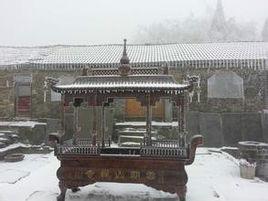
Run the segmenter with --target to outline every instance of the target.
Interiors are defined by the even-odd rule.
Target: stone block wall
[[[267,123],[267,114],[257,113],[213,113],[193,112],[189,111],[187,115],[187,129],[189,133],[189,138],[194,135],[199,134],[203,135],[205,139],[205,146],[213,147],[228,146],[237,146],[238,141],[267,141],[267,135],[266,129],[268,128]]]
[[[170,73],[174,74],[179,83],[188,75],[201,75],[201,103],[196,102],[197,98],[196,93],[193,98],[193,103],[189,104],[190,111],[198,111],[189,113],[187,117],[188,120],[187,125],[191,134],[196,134],[200,133],[205,135],[207,145],[215,146],[226,145],[235,145],[238,140],[259,140],[264,139],[268,140],[267,112],[263,114],[257,112],[262,111],[264,107],[264,102],[263,97],[264,89],[262,79],[263,79],[262,72],[258,72],[253,70],[239,69],[231,69],[244,79],[245,100],[217,99],[213,100],[207,98],[207,79],[216,72],[214,69],[202,69],[171,69]],[[43,85],[46,76],[57,77],[64,75],[72,75],[74,76],[81,75],[81,71],[57,71],[25,70],[0,71],[1,83],[3,83],[3,87],[0,94],[0,117],[5,117],[10,118],[14,117],[14,92],[11,82],[15,73],[33,73],[32,118],[38,119],[41,118],[50,118],[61,119],[61,114],[59,102],[50,102],[50,91],[48,90],[46,103],[44,100],[44,92]],[[107,132],[112,131],[114,117],[119,121],[125,121],[124,114],[125,107],[124,100],[115,101],[113,112],[108,113],[109,118],[107,126]],[[65,123],[66,139],[72,138],[73,132],[73,115],[71,111],[65,114]],[[88,129],[91,130],[90,117],[87,111],[81,111],[81,119],[88,119],[83,121],[82,136],[88,136]],[[4,87],[5,80],[10,80],[10,87]],[[164,116],[168,117],[168,113]]]
[[[222,127],[221,121],[221,117],[219,114],[215,113],[200,113],[199,119],[200,131],[201,134],[205,133],[205,139],[209,139],[210,144],[217,147],[222,145],[223,139],[222,131],[221,127]]]
[[[263,72],[246,69],[230,69],[244,79],[244,87],[245,99],[207,99],[207,79],[215,73],[217,69],[212,68],[210,69],[205,68],[201,69],[186,68],[180,69],[179,68],[173,69],[171,67],[170,74],[174,75],[176,79],[180,82],[188,75],[200,75],[201,79],[201,103],[197,103],[197,95],[195,94],[193,98],[193,102],[189,105],[191,110],[203,112],[252,112],[261,111],[264,107],[264,79]],[[47,101],[44,103],[44,81],[46,76],[56,77],[56,78],[64,75],[68,76],[72,75],[73,76],[81,75],[82,71],[81,70],[73,71],[48,71],[26,69],[22,70],[0,70],[0,82],[4,84],[0,88],[1,92],[0,99],[0,117],[14,117],[14,91],[12,84],[13,76],[17,73],[33,73],[32,110],[32,118],[60,118],[60,111],[59,102],[50,102],[50,89],[47,93]],[[116,102],[121,102],[114,112],[117,119],[124,120],[124,116],[120,115],[124,112],[124,100],[119,100]],[[7,80],[10,82],[9,87],[3,87]]]
[[[242,138],[242,135],[241,131],[242,129],[241,118],[241,114],[239,113],[223,113],[221,114],[222,124],[222,132],[223,136],[224,144],[234,146],[236,146],[237,142],[244,138]]]
[[[195,111],[206,112],[253,112],[260,111],[264,109],[264,80],[265,76],[263,71],[256,71],[252,69],[228,69],[234,72],[243,79],[244,83],[244,91],[245,99],[212,99],[208,98],[207,85],[207,81],[218,69],[212,67],[210,68],[199,69],[187,68],[188,69],[171,68],[170,73],[175,76],[176,80],[180,81],[184,79],[189,75],[199,75],[201,78],[201,102],[197,104],[197,94],[195,93],[193,98],[193,102],[189,105],[191,110]]]
[[[268,110],[264,110],[262,114],[261,113],[262,118],[262,122],[263,136],[265,141],[268,142]]]

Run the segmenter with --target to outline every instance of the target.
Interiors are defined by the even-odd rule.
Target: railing
[[[70,154],[85,155],[100,155],[100,148],[95,146],[78,146],[72,145],[74,146],[66,145],[60,145],[56,147],[55,154],[58,155],[66,155]]]
[[[142,147],[140,153],[141,156],[161,157],[162,158],[186,158],[187,156],[187,148],[175,148],[157,147]]]
[[[169,148],[178,148],[182,146],[180,144],[179,141],[175,140],[154,140],[156,141],[152,141],[152,146],[154,147]]]
[[[132,152],[137,153],[141,156],[153,157],[166,158],[187,158],[188,154],[188,147],[181,143],[177,140],[157,140],[151,141],[150,147],[145,142],[141,144],[140,150],[136,148],[135,150],[130,148],[126,151],[125,149],[119,150],[115,152],[114,150],[110,150],[109,146],[110,144],[110,140],[105,140],[105,146],[102,146],[102,141],[96,141],[96,145],[92,145],[92,140],[87,138],[79,138],[74,142],[69,141],[61,145],[56,146],[55,153],[57,155],[87,155],[91,156],[103,154],[109,154],[113,155],[114,153],[119,154],[126,154],[133,155]],[[133,154],[136,155],[138,154]]]
[[[59,145],[56,147],[55,154],[58,155],[66,155],[70,154],[85,155],[100,155],[101,151],[101,148],[108,147],[110,147],[111,143],[111,139],[102,141],[100,140],[96,140],[95,145],[93,145],[93,141],[91,139],[87,138],[77,138],[75,141],[71,140],[65,141],[63,145]]]
[[[140,156],[168,158],[185,158],[188,156],[188,152],[187,148],[181,148],[153,147],[141,147],[139,153],[140,151]],[[62,145],[58,145],[55,150],[55,154],[58,155],[87,155],[89,156],[100,155],[102,151],[102,148],[95,146],[88,146]],[[133,150],[129,149],[128,155],[137,155],[134,153],[138,150]],[[116,153],[119,154],[121,153]]]
[[[183,140],[154,140],[150,142],[150,146],[146,145],[146,139],[142,145],[141,150],[140,152],[141,156],[150,156],[154,157],[171,158],[186,158],[188,154],[187,146],[185,145]]]
[[[79,138],[76,140],[76,144],[80,146],[89,146],[93,145],[93,141],[91,139],[87,138]],[[100,147],[101,146],[102,148],[103,144],[105,147],[110,147],[111,143],[111,140],[109,139],[107,140],[102,141],[100,140],[96,140],[96,146]],[[103,143],[104,141],[104,144]]]

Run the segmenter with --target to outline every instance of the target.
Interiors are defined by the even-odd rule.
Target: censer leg
[[[57,201],[65,201],[65,197],[67,189],[61,181],[59,182],[60,194],[57,198]]]

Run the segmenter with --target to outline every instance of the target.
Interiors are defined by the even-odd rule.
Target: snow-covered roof
[[[54,47],[8,47],[0,46],[0,66],[9,66],[23,64],[28,63],[34,60],[44,59],[47,56],[51,53]]]
[[[192,67],[196,68],[210,67],[214,68],[221,67],[233,67],[244,68],[263,69],[265,65],[265,57],[267,60],[268,42],[229,42],[227,43],[211,43],[189,44],[133,44],[127,46],[127,51],[133,67],[157,67],[165,65],[167,62],[170,66],[177,67]],[[107,45],[70,46],[25,47],[6,47],[0,46],[0,68],[15,68],[30,67],[40,69],[74,69],[81,68],[85,65],[104,68],[117,67],[122,54],[123,44],[109,44]]]
[[[215,61],[224,62],[231,65],[231,61],[234,61],[244,62],[248,60],[261,60],[261,63],[267,56],[268,46],[268,42],[234,42],[230,43],[213,43],[191,44],[160,44],[152,45],[154,44],[140,45],[127,45],[127,52],[133,67],[148,66],[158,66],[168,62],[172,66],[180,66],[180,62],[186,66],[189,62],[194,62],[197,67],[208,61]],[[67,68],[68,65],[80,65],[87,64],[93,67],[113,67],[118,66],[122,53],[123,45],[93,45],[91,46],[63,46],[56,48],[54,52],[40,60],[34,61],[31,63],[38,65],[48,65],[59,64],[58,68]],[[258,62],[247,65],[259,65]],[[233,65],[237,65],[234,62]],[[211,65],[217,65],[212,63]]]
[[[81,93],[87,93],[93,90],[105,90],[104,93],[109,93],[109,90],[114,90],[118,91],[123,90],[142,90],[140,91],[147,90],[152,91],[163,90],[180,92],[189,88],[189,84],[177,84],[173,77],[169,75],[131,75],[127,76],[113,75],[108,76],[82,76],[77,78],[74,82],[67,84],[59,84],[52,87],[55,92],[66,93],[74,93],[74,91]]]

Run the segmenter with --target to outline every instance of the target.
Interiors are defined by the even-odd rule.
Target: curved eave
[[[174,85],[171,87],[165,87],[161,86],[159,87],[155,86],[149,87],[103,87],[75,87],[55,86],[51,86],[52,90],[58,93],[65,94],[86,94],[95,93],[97,92],[102,94],[106,94],[122,92],[131,92],[146,93],[150,93],[163,92],[169,94],[169,93],[174,94],[179,94],[189,90],[192,88],[192,85]]]

